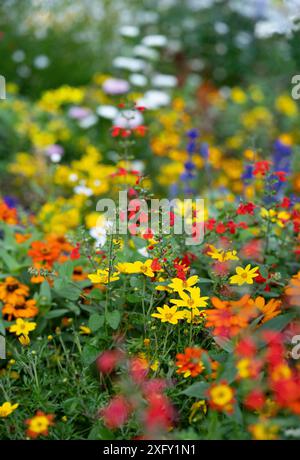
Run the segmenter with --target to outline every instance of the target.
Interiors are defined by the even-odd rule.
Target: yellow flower
[[[236,267],[236,275],[233,275],[230,279],[230,284],[237,284],[240,286],[246,283],[247,284],[253,284],[253,278],[257,277],[259,273],[256,273],[259,268],[259,267],[250,268],[252,267],[249,263],[245,268],[241,267]]]
[[[158,370],[159,366],[159,362],[160,361],[156,360],[150,365],[150,369],[154,371],[155,372]]]
[[[199,276],[195,275],[190,277],[186,280],[183,280],[179,278],[173,278],[171,283],[167,286],[170,288],[174,291],[179,293],[193,286],[197,283],[199,278],[197,277]]]
[[[231,97],[234,102],[238,104],[243,104],[247,101],[247,97],[245,93],[241,88],[235,87],[234,87],[231,92]]]
[[[187,323],[191,323],[198,324],[207,316],[204,311],[205,310],[198,310],[198,308],[194,308],[190,310],[183,309],[185,310],[182,310],[183,318],[186,319]]]
[[[298,112],[298,108],[296,103],[295,102],[289,95],[285,94],[280,96],[276,99],[276,109],[280,112],[289,117],[291,117],[296,116]]]
[[[231,251],[225,251],[217,248],[212,245],[209,245],[210,249],[210,252],[207,252],[207,255],[214,259],[219,260],[217,261],[222,262],[230,260],[239,260],[238,256],[236,255],[237,253],[235,250]]]
[[[203,415],[206,415],[207,411],[207,405],[205,400],[199,400],[192,404],[189,417],[189,423],[195,422],[199,420]]]
[[[9,330],[10,332],[14,332],[17,336],[24,335],[24,336],[28,336],[29,332],[33,331],[36,327],[36,323],[32,322],[25,321],[21,318],[17,318],[16,322],[17,323],[11,326],[10,326]]]
[[[255,440],[273,440],[277,439],[278,426],[265,423],[256,423],[258,424],[251,425],[249,426],[249,430]]]
[[[8,416],[18,408],[19,404],[17,403],[13,405],[9,402],[4,402],[0,407],[0,418],[4,418]]]
[[[153,262],[152,259],[149,259],[144,262],[138,261],[131,263],[120,263],[116,265],[117,270],[121,272],[121,273],[132,274],[137,274],[141,273],[149,277],[154,277],[155,275],[151,267]]]
[[[180,319],[183,319],[183,315],[182,312],[177,311],[177,306],[171,307],[165,305],[162,307],[157,307],[157,309],[158,313],[154,313],[150,316],[160,319],[162,323],[169,322],[167,323],[173,324],[177,324]]]
[[[211,399],[214,404],[220,407],[224,407],[228,405],[232,400],[234,396],[233,390],[226,384],[221,383],[211,388],[210,393]]]
[[[93,283],[97,283],[106,284],[110,281],[111,282],[119,280],[119,272],[115,272],[110,274],[110,277],[109,274],[109,270],[107,269],[100,269],[98,270],[97,270],[96,274],[89,274],[88,277],[92,282]]]
[[[28,335],[20,335],[18,339],[19,341],[24,347],[29,345],[30,343],[30,339]]]
[[[91,330],[89,327],[82,325],[80,327],[80,334],[84,335],[88,335],[91,334],[92,331]]]
[[[251,365],[251,361],[247,358],[243,358],[237,362],[236,366],[238,373],[238,377],[242,378],[243,379],[249,378],[251,375],[251,371],[250,367]]]
[[[271,222],[275,222],[276,220],[276,211],[272,209],[268,210],[265,208],[261,208],[260,214],[261,216],[262,217],[271,221]]]
[[[195,309],[199,307],[205,307],[207,306],[207,302],[206,300],[210,297],[201,297],[201,292],[199,287],[191,287],[193,288],[188,288],[189,294],[189,295],[183,291],[179,292],[181,299],[172,299],[170,300],[171,302],[179,307],[187,307],[193,309]]]

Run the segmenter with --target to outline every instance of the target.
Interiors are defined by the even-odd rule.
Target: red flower
[[[265,160],[261,161],[259,161],[254,164],[254,168],[253,173],[255,175],[261,174],[263,176],[269,171],[270,167],[270,162]]]
[[[147,127],[143,125],[140,125],[135,128],[134,127],[134,132],[143,137],[144,136],[145,136],[147,129]]]
[[[238,355],[245,357],[254,357],[256,353],[257,349],[256,345],[252,338],[248,337],[247,338],[243,338],[237,345],[235,350]]]
[[[244,401],[244,405],[250,410],[261,410],[265,403],[265,397],[263,392],[259,389],[254,389],[247,395]]]
[[[291,201],[288,197],[284,197],[280,205],[281,207],[285,208],[289,208],[291,205]]]
[[[130,407],[126,399],[122,396],[115,396],[110,402],[107,407],[103,408],[100,412],[100,415],[103,419],[106,426],[110,429],[115,429],[121,427],[127,420],[129,416],[130,412]]]
[[[217,224],[215,228],[216,233],[221,234],[225,233],[226,229],[226,226],[221,222]]]
[[[112,137],[116,137],[120,135],[122,128],[117,126],[113,126],[112,131],[111,133]]]
[[[153,259],[151,266],[151,269],[154,271],[160,271],[162,268],[161,264],[159,262],[158,258],[154,258],[156,259]]]
[[[254,209],[257,207],[252,203],[250,202],[245,204],[241,203],[240,204],[237,210],[237,214],[242,215],[248,214],[253,215],[254,211]]]
[[[149,400],[149,406],[146,410],[144,414],[144,422],[147,432],[155,432],[157,433],[161,430],[169,430],[175,417],[175,413],[174,409],[169,400],[165,395],[159,394],[151,393]]]
[[[118,363],[121,359],[123,354],[121,351],[116,349],[117,350],[107,350],[102,353],[97,359],[96,364],[99,371],[100,372],[104,374],[110,374],[115,368]]]
[[[278,171],[273,174],[276,175],[280,182],[285,182],[287,180],[286,177],[286,172],[282,171]]]
[[[80,245],[81,244],[77,243],[75,248],[72,249],[70,256],[71,260],[75,260],[80,258],[81,256],[79,251],[80,247]]]

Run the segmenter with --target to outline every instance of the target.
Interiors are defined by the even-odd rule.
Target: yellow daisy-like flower
[[[182,310],[183,317],[186,321],[186,322],[190,324],[191,322],[194,324],[200,324],[207,315],[206,315],[204,310],[199,310],[198,308],[194,308],[189,310],[186,309]]]
[[[9,331],[16,334],[18,336],[22,335],[24,336],[28,336],[31,331],[35,330],[36,326],[36,323],[32,322],[25,321],[21,318],[17,318],[16,322],[14,325],[10,326]]]
[[[209,256],[213,259],[215,259],[219,261],[220,262],[224,262],[230,260],[239,260],[239,258],[237,255],[237,251],[233,250],[234,251],[224,251],[223,249],[219,249],[215,247],[212,245],[210,245],[210,251],[206,253]]]
[[[81,325],[79,329],[80,329],[80,334],[85,335],[90,335],[92,332],[90,328],[86,326],[82,325]]]
[[[17,409],[20,403],[12,404],[9,402],[4,402],[0,407],[0,418],[5,418],[7,417]]]
[[[210,298],[208,297],[201,297],[201,292],[199,287],[193,287],[188,289],[189,293],[187,293],[183,291],[179,292],[181,299],[172,299],[170,300],[171,302],[179,307],[187,307],[192,309],[196,309],[200,307],[205,307],[207,306],[207,302],[206,300]]]
[[[97,283],[106,284],[110,281],[111,282],[119,280],[119,272],[115,272],[110,274],[110,277],[109,274],[109,270],[107,269],[100,269],[94,274],[92,274],[88,275],[88,277],[92,282],[93,283]]]
[[[152,259],[148,259],[144,262],[138,261],[131,263],[121,263],[117,264],[116,268],[122,273],[131,274],[137,274],[141,273],[149,277],[153,277],[156,275],[155,274],[151,267],[153,262]]]
[[[183,315],[182,312],[178,311],[177,307],[176,306],[172,307],[167,306],[169,305],[165,305],[162,307],[157,307],[157,309],[158,313],[154,313],[150,316],[160,319],[162,323],[168,322],[168,323],[176,325],[180,319],[183,319]]]
[[[197,275],[195,275],[190,277],[186,280],[183,280],[179,278],[173,278],[171,283],[167,286],[170,288],[174,291],[179,293],[193,286],[197,283],[199,279]]]
[[[251,266],[249,263],[245,268],[241,267],[236,267],[236,275],[231,276],[230,280],[230,284],[237,284],[240,286],[246,283],[247,284],[253,284],[253,279],[258,276],[257,270],[260,268],[258,267],[251,268]]]
[[[30,339],[28,335],[20,335],[18,338],[18,339],[22,346],[26,347],[27,346],[30,344]]]

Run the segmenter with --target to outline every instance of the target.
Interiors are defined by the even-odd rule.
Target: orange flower
[[[202,349],[194,347],[195,348],[190,347],[186,348],[184,353],[180,353],[176,355],[176,365],[178,368],[176,372],[179,374],[184,374],[184,377],[195,377],[201,373],[205,368],[201,358],[203,351]]]
[[[211,301],[215,309],[206,310],[207,321],[205,326],[214,328],[213,334],[217,336],[233,337],[237,335],[241,330],[247,327],[251,318],[255,316],[254,310],[249,303],[249,295],[245,295],[238,301],[229,301],[221,300],[215,297],[212,298]]]
[[[21,244],[26,241],[31,237],[31,234],[25,234],[19,233],[15,233],[15,239],[18,244]]]
[[[277,299],[271,299],[266,303],[265,299],[260,296],[253,300],[250,299],[249,303],[252,304],[258,309],[259,313],[264,315],[264,317],[260,323],[264,323],[279,315],[281,312],[280,305],[281,307],[281,301]]]
[[[87,279],[87,275],[84,273],[83,268],[84,267],[78,266],[74,268],[73,273],[72,279],[75,281],[81,281]]]
[[[31,248],[28,252],[28,254],[32,259],[35,264],[43,263],[45,268],[52,268],[53,263],[58,260],[61,253],[61,249],[60,245],[56,242],[49,242],[35,241],[31,243]]]
[[[47,237],[47,241],[51,244],[57,244],[60,248],[61,252],[63,252],[68,253],[72,251],[73,247],[67,240],[64,236],[50,235]]]
[[[30,419],[25,420],[25,424],[29,427],[26,431],[27,436],[28,436],[33,439],[34,439],[41,435],[45,436],[49,435],[48,434],[49,427],[54,425],[54,424],[53,420],[55,416],[52,414],[48,414],[48,415],[41,411],[37,411],[35,416]]]
[[[289,296],[289,301],[291,305],[299,306],[300,304],[300,271],[292,277],[288,286],[285,291],[286,295]]]
[[[39,311],[37,305],[36,307],[36,302],[34,299],[26,300],[23,297],[23,302],[24,303],[15,305],[8,303],[5,304],[2,310],[2,314],[8,317],[9,322],[10,321],[14,318],[31,318],[35,317],[38,313]]]
[[[4,303],[8,303],[14,306],[23,304],[25,299],[29,294],[29,287],[25,285],[20,283],[16,278],[12,277],[7,277],[4,282],[0,283],[0,300]]]
[[[4,201],[0,201],[0,221],[3,221],[7,223],[8,224],[13,225],[17,224],[18,221],[17,216],[17,212],[15,208],[10,208]]]

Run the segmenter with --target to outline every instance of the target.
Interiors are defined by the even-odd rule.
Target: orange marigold
[[[195,377],[201,373],[202,373],[205,368],[201,358],[203,351],[202,349],[195,347],[189,347],[185,349],[184,353],[180,353],[176,355],[176,365],[178,368],[176,372],[185,376],[183,377]]]
[[[17,224],[18,220],[17,215],[17,210],[14,208],[10,208],[4,201],[0,201],[0,221],[3,221],[7,223],[8,224],[13,225]]]
[[[7,277],[4,282],[0,282],[0,300],[4,303],[8,303],[14,306],[23,304],[25,299],[29,294],[29,287],[19,282],[16,278],[12,277]]]
[[[13,317],[14,318],[31,318],[35,317],[38,313],[39,311],[37,306],[36,305],[36,301],[33,299],[27,300],[23,299],[23,304],[13,305],[9,303],[6,303],[3,308],[2,311],[3,316],[7,316],[9,321],[11,321]]]
[[[292,277],[288,286],[285,291],[286,295],[289,297],[289,301],[291,305],[299,306],[300,304],[300,271]]]
[[[206,310],[207,321],[205,326],[214,328],[213,335],[219,336],[232,337],[237,335],[240,331],[248,326],[249,322],[255,315],[255,309],[249,303],[249,295],[244,295],[240,300],[236,301],[221,300],[215,297],[211,299],[214,309]]]

